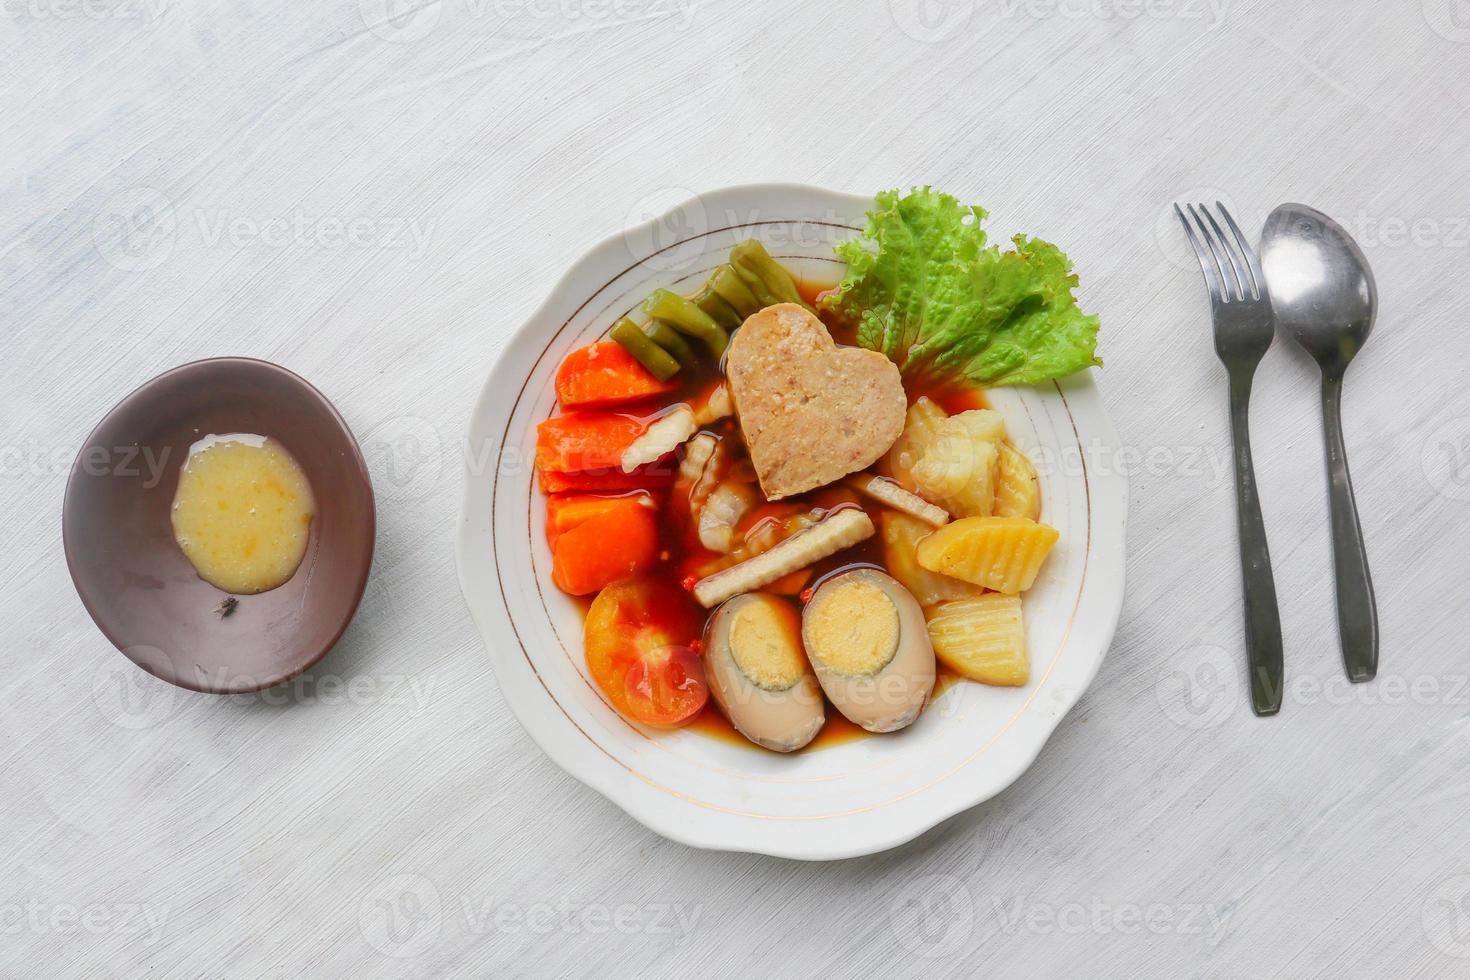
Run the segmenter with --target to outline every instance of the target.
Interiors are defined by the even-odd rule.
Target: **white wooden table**
[[[441,0],[423,5],[159,0],[4,0],[0,5],[0,319],[3,323],[0,604],[0,974],[22,976],[768,975],[1441,976],[1470,974],[1470,662],[1465,641],[1470,510],[1470,11],[1461,0],[1315,5],[1221,0],[921,0],[774,5],[678,0]],[[1128,604],[1099,678],[1024,778],[1003,795],[890,854],[824,866],[693,851],[655,837],[551,765],[511,719],[463,606],[452,560],[462,433],[472,402],[507,336],[583,249],[695,191],[757,180],[794,180],[858,192],[926,181],[989,207],[997,236],[1024,229],[1066,246],[1104,323],[1102,388],[1133,469]],[[74,595],[60,549],[60,505],[71,454],[119,396],[172,364],[224,353],[270,358],[308,377],[334,399],[365,445],[379,494],[378,557],[362,610],[341,645],[305,681],[280,692],[224,699],[161,688],[112,651]],[[1204,290],[1168,204],[1219,196],[1254,234],[1277,202],[1305,200],[1340,218],[1364,243],[1382,290],[1379,326],[1348,380],[1348,439],[1382,615],[1382,671],[1375,685],[1347,687],[1337,652],[1314,366],[1279,343],[1257,376],[1253,436],[1287,639],[1288,689],[1280,717],[1257,721],[1246,707],[1223,374],[1212,354]]]

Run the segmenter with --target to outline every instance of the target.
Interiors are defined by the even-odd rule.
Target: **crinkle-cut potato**
[[[928,630],[935,653],[941,662],[966,678],[990,685],[1003,686],[1024,686],[1029,679],[1029,665],[1021,600],[1018,596],[995,593],[987,593],[944,603],[928,613]]]
[[[1041,501],[1037,471],[1027,456],[1010,444],[1003,442],[999,448],[999,458],[996,474],[993,516],[1004,517],[1021,517],[1039,521]]]
[[[982,590],[978,586],[927,570],[918,564],[916,550],[919,542],[934,530],[933,526],[915,517],[902,513],[887,511],[879,516],[884,547],[884,558],[889,574],[911,592],[923,607],[927,608],[942,602],[979,595]]]
[[[924,568],[1007,594],[1017,594],[1031,587],[1042,565],[1060,535],[1055,529],[1028,519],[1011,517],[971,517],[958,520],[936,530],[920,542],[916,550],[917,561]]]

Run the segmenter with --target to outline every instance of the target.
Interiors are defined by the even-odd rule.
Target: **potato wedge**
[[[958,520],[936,530],[919,543],[916,552],[917,563],[928,570],[948,575],[1002,593],[1017,594],[1031,587],[1042,565],[1060,535],[1055,529],[1024,518],[972,517]]]
[[[904,431],[886,458],[883,470],[903,487],[958,517],[990,516],[993,508],[1000,448],[1006,432],[1002,415],[990,409],[969,410],[950,417],[933,401],[924,396],[909,408]]]
[[[885,564],[890,574],[912,593],[922,606],[927,608],[943,602],[979,595],[982,591],[980,587],[964,581],[930,571],[918,564],[916,553],[919,542],[934,530],[932,526],[918,519],[902,513],[884,512],[879,518],[884,548]]]
[[[1040,519],[1041,499],[1037,471],[1027,456],[1007,442],[1000,444],[995,486],[993,516],[1004,517],[1020,517],[1036,520]]]
[[[1021,600],[1017,596],[988,593],[945,603],[928,612],[928,630],[936,656],[948,667],[965,677],[982,683],[999,686],[1024,686],[1029,679],[1029,667]]]
[[[975,517],[990,516],[993,508],[999,442],[973,439],[955,417],[946,421],[934,446],[913,465],[912,475],[920,495],[935,502],[957,517]]]
[[[904,429],[882,462],[880,471],[911,492],[919,493],[912,474],[913,466],[932,445],[937,433],[937,427],[948,416],[939,405],[926,396],[918,399],[907,410]]]
[[[1004,418],[993,409],[968,410],[951,416],[940,425],[934,445],[916,465],[916,479],[923,483],[929,482],[928,472],[937,473],[935,492],[943,495],[945,508],[958,517],[989,517],[993,510],[999,452],[1005,433]]]

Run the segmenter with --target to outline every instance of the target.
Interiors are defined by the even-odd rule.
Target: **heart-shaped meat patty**
[[[768,499],[775,500],[822,486],[869,466],[888,450],[903,429],[907,401],[897,367],[880,353],[859,348],[838,348],[820,320],[798,304],[781,304],[765,308],[748,318],[736,333],[726,353],[727,383],[761,488]]]

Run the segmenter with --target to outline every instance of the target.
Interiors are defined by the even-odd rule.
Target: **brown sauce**
[[[753,744],[737,731],[715,704],[712,699],[693,720],[682,727],[723,742],[763,753],[769,751]],[[826,721],[816,737],[797,754],[835,746],[875,736],[848,720],[828,704],[826,714]],[[944,692],[954,685],[964,681],[962,677],[937,662],[936,682],[925,711],[934,704]]]

